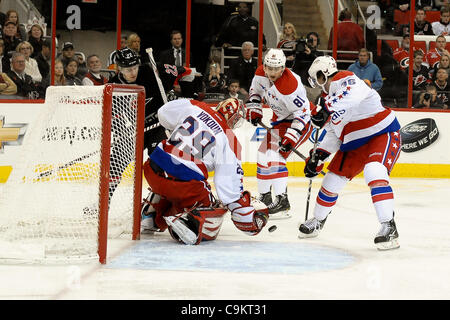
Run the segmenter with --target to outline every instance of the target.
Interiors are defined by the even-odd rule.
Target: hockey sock
[[[316,199],[316,204],[314,210],[314,214],[315,218],[321,221],[325,219],[332,209],[333,206],[335,205],[338,198],[338,195],[327,191],[323,186],[320,190]]]
[[[381,223],[389,221],[393,218],[394,206],[394,201],[393,190],[388,184],[387,186],[382,186],[372,187],[371,190],[372,201],[374,205],[378,218],[379,222]]]

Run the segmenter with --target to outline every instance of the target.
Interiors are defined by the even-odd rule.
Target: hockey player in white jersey
[[[323,227],[328,215],[336,203],[339,193],[347,182],[363,171],[366,182],[370,188],[372,200],[381,228],[373,241],[379,250],[387,250],[399,247],[398,234],[394,218],[394,200],[393,191],[389,183],[389,175],[400,154],[401,146],[400,125],[393,111],[383,106],[379,94],[353,73],[349,71],[338,71],[335,60],[330,55],[316,58],[309,70],[310,81],[312,86],[320,86],[326,95],[320,110],[311,119],[312,123],[320,128],[324,127],[326,134],[314,153],[310,150],[310,156],[306,161],[304,172],[307,177],[312,178],[320,172],[324,163],[331,154],[335,154],[329,165],[316,200],[314,211],[314,217],[301,224],[299,230],[299,238],[315,237]]]
[[[271,120],[272,127],[259,147],[257,155],[257,178],[259,199],[268,206],[271,219],[282,219],[291,217],[288,212],[290,206],[287,194],[288,170],[286,166],[286,161],[292,150],[296,148],[308,139],[312,130],[310,123],[310,104],[304,87],[299,76],[285,67],[286,57],[281,49],[270,49],[265,56],[263,64],[256,71],[249,92],[249,100],[246,104],[247,112],[246,119],[256,126],[262,121],[263,114],[262,109],[263,103],[267,104],[273,111],[273,116]],[[272,199],[272,188],[276,199]]]
[[[253,207],[249,191],[243,191],[243,171],[240,158],[241,146],[232,130],[239,124],[245,115],[244,107],[237,99],[231,98],[220,102],[215,109],[200,101],[183,99],[168,102],[158,110],[158,118],[162,126],[171,132],[170,138],[160,142],[144,165],[144,175],[152,191],[147,198],[147,203],[143,206],[141,229],[163,231],[168,228],[173,238],[185,244],[198,244],[203,240],[212,240],[216,238],[220,230],[224,215],[229,209],[233,223],[238,229],[250,235],[257,235],[266,224],[268,217],[268,209],[263,204],[258,210]],[[208,181],[208,174],[214,170],[214,182],[219,202],[215,201]]]

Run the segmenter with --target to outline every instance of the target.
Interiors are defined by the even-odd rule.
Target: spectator
[[[348,70],[353,72],[361,79],[370,81],[372,88],[378,91],[382,88],[383,82],[380,71],[377,65],[372,63],[369,58],[369,52],[365,47],[359,50],[358,60],[356,62],[349,66]]]
[[[429,76],[433,81],[436,80],[437,70],[440,68],[442,68],[446,70],[449,75],[450,75],[450,57],[447,55],[442,55],[440,60],[438,64],[432,69],[430,69],[429,74]]]
[[[6,14],[0,11],[0,32],[2,28],[2,27],[4,24],[6,20]],[[0,4],[1,4],[1,0],[0,0]],[[1,36],[1,31],[0,34]]]
[[[435,67],[439,62],[442,55],[446,55],[450,56],[450,54],[446,49],[446,41],[445,37],[441,35],[436,38],[436,45],[434,49],[433,50],[429,50],[426,56],[426,61],[429,65],[430,69]]]
[[[418,7],[424,9],[422,10],[427,10],[427,11],[431,10],[435,10],[437,7],[435,2],[437,1],[433,0],[417,0],[415,4],[417,8]]]
[[[413,72],[413,90],[424,90],[426,85],[430,83],[431,81],[429,78],[429,68],[424,65],[423,64],[424,55],[423,51],[419,50],[415,50],[417,51],[414,51]],[[405,71],[407,75],[409,71],[409,67],[408,66]]]
[[[232,46],[238,47],[244,42],[249,41],[254,44],[258,44],[258,37],[259,23],[254,17],[250,16],[250,9],[246,2],[238,2],[238,14],[232,14],[223,24],[218,34],[215,44],[218,47],[222,47],[226,48]],[[264,35],[263,36],[263,46],[265,46],[266,42]]]
[[[22,41],[24,41],[28,40],[27,37],[27,33],[25,28],[19,21],[19,17],[17,11],[13,10],[9,10],[6,14],[6,21],[10,21],[14,22],[17,27],[16,33],[16,37]]]
[[[11,58],[11,54],[16,51],[16,49],[21,40],[16,37],[17,29],[17,27],[15,23],[11,21],[7,21],[4,26],[3,29],[3,38],[5,46],[5,55],[6,55]]]
[[[28,41],[23,41],[17,46],[16,51],[21,53],[24,55],[25,59],[25,73],[31,76],[34,82],[41,82],[42,80],[42,76],[39,70],[39,69],[38,65],[35,59],[30,57],[33,51],[33,47],[31,45]]]
[[[82,80],[78,77],[77,73],[78,69],[78,61],[73,58],[69,60],[64,69],[65,73],[64,73],[66,80],[66,85],[82,85]]]
[[[16,85],[5,72],[0,72],[0,95],[15,95],[17,92],[17,87]]]
[[[5,51],[5,47],[3,39],[0,39],[0,73],[8,73],[6,72],[10,71],[10,60],[8,56],[6,56]]]
[[[129,35],[127,42],[127,47],[134,51],[139,57],[140,61],[140,64],[143,64],[149,62],[149,58],[147,54],[143,55],[141,55],[141,38],[136,33],[132,33],[134,34]]]
[[[70,60],[74,59],[75,54],[73,42],[65,42],[63,45],[62,50],[62,54],[60,58],[60,59],[64,66],[65,67]]]
[[[33,53],[31,57],[33,58],[41,52],[44,34],[44,32],[42,28],[39,24],[33,24],[31,27],[30,31],[28,33],[28,41],[33,47]]]
[[[185,50],[182,48],[183,40],[181,32],[177,30],[173,30],[170,35],[170,41],[172,46],[170,49],[162,51],[159,56],[159,63],[166,64],[175,65],[178,67],[186,65],[185,54]]]
[[[95,54],[91,54],[93,55],[88,56],[87,60],[88,70],[89,70],[82,82],[83,85],[91,85],[89,86],[98,85],[103,85],[107,83],[109,81],[102,74],[101,76],[100,70],[102,69],[102,65],[98,55]]]
[[[83,79],[86,75],[88,73],[88,69],[87,64],[84,53],[80,52],[75,52],[74,57],[74,59],[76,59],[78,63],[77,73],[77,77],[80,79]]]
[[[296,53],[294,65],[292,70],[300,76],[303,84],[309,85],[308,79],[309,77],[308,71],[312,63],[318,56],[322,56],[324,52],[317,51],[320,40],[319,35],[315,32],[309,32],[306,37],[305,42],[298,43],[296,47]]]
[[[241,93],[240,92],[240,84],[238,79],[230,79],[228,83],[227,90],[227,92],[224,98],[224,99],[233,98],[235,98],[244,101],[246,100],[246,96]]]
[[[426,20],[426,13],[424,9],[420,8],[416,10],[416,14],[414,26],[414,34],[419,35],[431,35],[435,34],[433,32],[431,23]]]
[[[38,83],[34,82],[31,76],[25,73],[25,57],[22,53],[18,52],[13,52],[11,60],[11,69],[7,74],[16,85],[17,87],[17,95],[30,99],[41,99],[45,97],[45,92],[43,87]]]
[[[292,23],[286,22],[283,29],[283,33],[277,45],[277,48],[283,49],[286,57],[286,67],[291,68],[293,67],[295,58],[295,50],[296,44],[298,37],[295,27]]]
[[[396,48],[393,53],[393,57],[399,64],[402,70],[405,70],[409,65],[409,55],[410,41],[409,34],[405,34],[402,39],[400,47]]]
[[[116,70],[116,56],[117,50],[113,50],[115,51],[111,52],[108,58],[107,64],[107,68],[111,70]],[[123,35],[121,36],[120,49],[127,47],[127,39],[128,39],[126,35]]]
[[[337,50],[341,51],[358,51],[365,46],[364,41],[364,36],[362,28],[357,24],[351,21],[352,15],[349,9],[347,8],[340,12],[339,17],[339,22],[337,34]],[[346,54],[340,53],[337,58],[340,59],[350,60],[355,59],[356,55],[354,54]],[[331,28],[330,33],[328,45],[328,50],[332,50],[333,36],[333,28]]]
[[[35,55],[35,59],[38,65],[39,71],[41,74],[43,79],[47,79],[49,83],[49,78],[51,62],[51,41],[46,39],[42,41],[41,47],[41,51],[39,52]]]
[[[444,103],[442,99],[437,95],[437,91],[435,86],[431,85],[427,85],[429,86],[426,86],[426,92],[420,94],[419,100],[415,105],[414,103],[413,108],[434,109],[448,109],[448,105]]]
[[[220,62],[217,58],[217,56],[212,56],[209,66],[209,70],[205,73],[204,78],[204,85],[206,93],[223,93],[226,86],[226,77],[221,71]]]
[[[432,25],[433,34],[438,36],[441,35],[445,36],[449,34],[450,28],[449,22],[450,20],[450,10],[448,6],[442,6],[440,12],[440,21],[433,22],[431,25]]]
[[[450,92],[450,86],[447,80],[448,80],[448,76],[447,71],[443,68],[439,68],[437,71],[436,76],[436,80],[433,81],[433,85],[436,87],[437,91],[437,96],[442,99],[442,100],[445,104],[449,104]]]
[[[233,60],[230,66],[228,74],[228,79],[235,79],[239,80],[240,86],[240,93],[248,97],[248,92],[257,67],[257,59],[253,58],[254,50],[254,46],[252,42],[247,41],[241,44],[242,47],[240,56],[236,59]]]
[[[67,85],[65,76],[64,75],[64,66],[61,60],[56,60],[55,62],[54,81],[54,85],[57,86],[63,86]]]

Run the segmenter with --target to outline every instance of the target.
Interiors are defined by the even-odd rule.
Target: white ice
[[[108,250],[108,264],[93,263],[74,265],[0,265],[0,299],[190,299],[194,300],[225,299],[262,299],[277,300],[306,299],[450,299],[450,220],[449,211],[450,179],[409,179],[391,178],[391,184],[395,193],[396,213],[395,218],[400,236],[400,249],[383,252],[377,251],[373,244],[373,239],[380,226],[372,205],[369,191],[363,180],[358,178],[348,183],[318,238],[301,240],[297,238],[299,222],[304,221],[308,183],[307,179],[290,177],[288,190],[293,219],[269,221],[268,226],[277,225],[277,230],[269,234],[267,227],[256,237],[247,236],[235,228],[228,215],[217,240],[196,246],[184,246],[175,243],[167,232],[144,236],[138,242],[124,239],[111,241]],[[312,216],[315,198],[322,179],[314,179],[309,216]],[[256,178],[245,178],[245,187],[256,195]]]

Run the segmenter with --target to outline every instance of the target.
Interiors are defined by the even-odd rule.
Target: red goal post
[[[98,259],[102,264],[106,263],[108,240],[121,241],[125,238],[135,240],[140,238],[140,213],[143,177],[142,172],[144,140],[145,104],[145,90],[143,86],[111,84],[100,86],[52,86],[47,89],[46,99],[37,118],[30,123],[18,155],[12,164],[12,170],[7,182],[0,191],[0,263],[57,263]]]

